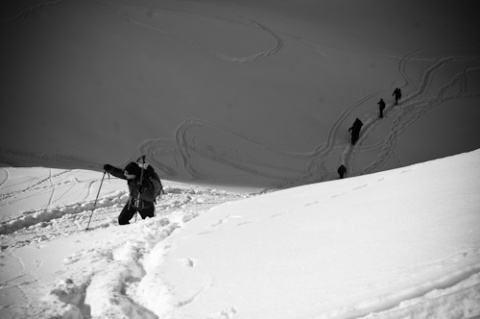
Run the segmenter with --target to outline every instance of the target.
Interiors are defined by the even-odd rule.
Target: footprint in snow
[[[211,318],[214,319],[230,319],[234,317],[236,315],[237,311],[235,307],[230,307],[222,310]]]
[[[212,234],[218,232],[216,231],[204,231],[197,234],[200,235],[207,235]]]
[[[247,221],[239,223],[238,222],[237,226],[241,226],[245,225],[250,224],[253,222],[251,221]]]
[[[195,267],[196,261],[192,258],[187,258],[180,260],[180,262],[183,266],[191,268]]]
[[[355,190],[356,190],[367,187],[368,185],[369,184],[366,184],[352,188]]]
[[[216,227],[221,225],[227,222],[229,219],[234,218],[240,218],[243,216],[238,216],[234,215],[236,216],[228,216],[225,218],[219,220],[215,223],[210,226],[215,227]]]

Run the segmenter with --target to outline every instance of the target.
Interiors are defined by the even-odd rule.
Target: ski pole
[[[141,157],[142,161],[142,165],[140,179],[140,187],[143,187],[143,179],[145,163],[145,155],[142,155]],[[141,193],[139,192],[138,191],[137,200],[138,205],[140,205],[140,197]],[[137,211],[135,214],[135,223],[137,220]]]
[[[95,210],[98,199],[103,183],[106,173],[106,171],[104,171],[99,188],[94,204],[94,205],[91,212],[89,220],[87,226],[85,230],[87,231],[89,227],[93,214],[94,210]]]

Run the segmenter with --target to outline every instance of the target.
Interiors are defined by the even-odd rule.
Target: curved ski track
[[[2,20],[0,22],[5,23],[7,23],[22,19],[28,17],[31,13],[35,11],[43,8],[47,6],[57,4],[64,1],[65,0],[49,0],[51,1],[46,1],[43,3],[32,6],[24,10],[11,18]]]
[[[53,179],[59,178],[61,183],[68,183],[72,182],[68,180],[63,182],[62,181],[67,179],[73,175],[78,171],[76,170],[69,170],[60,172],[56,174],[52,174],[52,172],[50,169],[50,175],[37,181],[32,180],[28,180],[17,185],[12,186],[18,186],[24,184],[28,185],[18,190],[11,191],[0,195],[0,208],[8,206],[20,201],[27,199],[33,196],[38,196],[47,192],[51,192],[50,198],[48,202],[47,206],[61,199],[60,197],[54,200],[55,194],[55,189],[59,182],[53,182]],[[20,195],[24,194],[33,194],[26,197]],[[0,185],[0,189],[6,182],[8,179]],[[30,186],[29,184],[33,182]]]
[[[262,24],[254,20],[245,17],[233,18],[220,17],[208,14],[206,14],[181,10],[164,9],[156,8],[155,11],[167,11],[179,13],[186,15],[202,17],[215,21],[219,21],[242,26],[248,28],[254,28],[269,35],[273,40],[274,44],[271,49],[265,51],[261,51],[249,56],[238,57],[228,55],[213,49],[199,42],[181,35],[170,32],[143,22],[135,18],[130,14],[121,10],[118,6],[114,7],[111,3],[99,0],[95,0],[95,2],[108,6],[109,10],[121,19],[135,26],[156,32],[169,37],[177,39],[194,47],[197,49],[202,50],[210,54],[223,61],[239,63],[251,62],[260,59],[268,57],[280,51],[283,46],[283,41],[277,34]]]
[[[395,149],[398,138],[409,126],[433,108],[447,101],[468,98],[480,98],[480,91],[467,91],[467,74],[480,71],[480,55],[452,55],[439,58],[425,58],[420,56],[439,53],[442,49],[435,50],[415,50],[401,59],[397,70],[405,82],[402,86],[404,96],[397,107],[388,101],[384,114],[385,118],[394,117],[389,131],[383,140],[373,145],[363,145],[369,135],[373,133],[381,122],[376,109],[359,117],[364,124],[359,141],[354,147],[349,143],[345,120],[357,109],[367,103],[375,105],[371,100],[384,93],[391,93],[385,89],[377,90],[361,98],[344,110],[332,125],[326,143],[319,145],[310,152],[300,153],[283,151],[269,147],[260,141],[252,137],[201,119],[186,119],[177,129],[174,140],[168,139],[154,139],[143,142],[139,147],[140,152],[147,154],[166,175],[173,176],[181,174],[182,169],[191,179],[200,179],[208,177],[201,172],[202,168],[196,161],[196,157],[202,157],[244,172],[250,174],[278,180],[277,188],[284,188],[314,182],[336,179],[336,173],[327,167],[327,161],[334,156],[338,165],[345,164],[349,169],[349,176],[368,174],[381,167],[395,154]],[[276,155],[276,163],[260,163],[248,160],[246,154],[233,156],[228,152],[221,151],[214,146],[202,148],[197,140],[189,135],[189,131],[194,128],[204,131],[213,131],[222,136],[228,136],[248,145],[253,152],[266,152]],[[406,70],[411,60],[431,62],[418,79],[412,79]],[[458,73],[445,83],[432,88],[434,80],[439,80],[436,76],[446,68],[453,66],[458,67]],[[358,168],[356,161],[359,153],[378,150],[377,158],[364,167]],[[281,164],[287,158],[307,163],[302,172]],[[174,159],[176,167],[167,166],[159,159],[163,155]]]
[[[114,13],[118,18],[135,26],[153,31],[169,37],[178,39],[198,49],[206,52],[221,60],[229,62],[242,63],[249,62],[268,57],[280,51],[283,46],[283,41],[277,34],[264,25],[254,20],[245,17],[233,18],[220,17],[212,15],[182,10],[165,9],[155,8],[155,11],[167,11],[206,18],[215,21],[221,21],[242,26],[248,28],[254,28],[269,35],[273,41],[273,45],[271,49],[264,51],[260,51],[249,56],[238,57],[228,55],[213,49],[195,40],[156,27],[136,19],[130,14],[124,11],[114,2],[98,0],[90,0],[101,5],[106,6],[109,11]],[[7,23],[26,18],[33,12],[43,8],[47,6],[57,4],[65,0],[51,0],[40,4],[35,5],[24,10],[15,16],[1,21],[3,23]]]
[[[381,93],[389,92],[385,89],[377,90],[359,99],[343,111],[330,130],[326,143],[318,145],[310,152],[300,153],[277,150],[253,138],[211,122],[200,119],[186,119],[177,129],[174,140],[168,139],[154,139],[143,142],[139,147],[141,152],[149,155],[154,164],[167,176],[176,176],[184,174],[193,179],[207,178],[207,174],[201,172],[202,168],[194,159],[199,156],[247,173],[279,181],[275,187],[280,188],[337,178],[335,172],[327,168],[327,161],[335,156],[337,165],[345,164],[348,168],[350,176],[367,174],[381,167],[394,154],[397,141],[400,135],[413,123],[434,107],[450,100],[480,97],[480,91],[467,92],[467,74],[480,71],[480,54],[476,52],[469,54],[454,54],[457,49],[465,50],[471,48],[440,48],[428,50],[414,50],[401,59],[397,69],[404,81],[400,87],[408,92],[396,107],[388,102],[385,111],[385,118],[396,116],[384,140],[373,145],[363,145],[369,135],[374,132],[380,123],[376,111],[357,116],[364,122],[359,142],[354,147],[349,143],[344,121],[356,110],[373,99]],[[251,62],[278,53],[284,45],[279,33],[275,32],[259,22],[243,17],[231,18],[181,10],[155,8],[156,11],[174,11],[181,14],[196,16],[257,29],[268,34],[274,40],[274,45],[268,51],[261,51],[249,56],[239,57],[230,56],[212,49],[201,43],[143,22],[124,11],[117,5],[109,1],[92,0],[96,3],[105,6],[119,18],[138,27],[144,28],[180,40],[208,53],[223,61],[239,63]],[[233,152],[233,147],[225,152],[221,152],[214,146],[203,149],[195,138],[189,138],[188,133],[193,128],[204,130],[211,130],[249,144],[253,152],[259,151],[278,155],[276,164],[259,162]],[[436,88],[431,87],[436,75],[446,67],[453,64],[458,65],[460,69],[450,81]],[[419,79],[412,79],[407,70],[410,61],[433,62],[424,71]],[[30,13],[49,5],[58,4],[64,0],[51,0],[28,8],[4,23],[27,17]],[[361,168],[357,167],[357,158],[360,153],[379,150],[375,161]],[[282,163],[285,156],[305,165],[303,170],[293,168]],[[158,158],[167,155],[176,163],[173,167]],[[458,92],[447,94],[447,90],[459,86]],[[4,193],[0,198],[3,202],[9,195]],[[365,54],[369,53],[352,51],[352,53]],[[303,43],[311,43],[302,38]]]

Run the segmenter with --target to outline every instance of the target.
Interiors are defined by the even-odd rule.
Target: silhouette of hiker
[[[343,179],[345,174],[346,174],[347,169],[346,168],[343,164],[338,168],[338,170],[337,171],[340,177],[340,179]]]
[[[383,99],[379,99],[381,100],[377,103],[379,105],[379,109],[380,113],[379,117],[382,118],[383,118],[383,111],[385,108],[385,103]]]
[[[352,126],[352,127],[349,128],[349,131],[351,131],[351,141],[352,145],[355,145],[359,138],[361,128],[363,125],[363,124],[357,117]]]
[[[400,100],[402,96],[401,91],[399,88],[396,88],[393,93],[392,96],[394,96],[395,100],[395,105],[398,105],[398,101]]]

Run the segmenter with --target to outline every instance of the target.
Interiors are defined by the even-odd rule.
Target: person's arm
[[[104,166],[104,170],[108,173],[118,178],[126,180],[127,179],[124,174],[124,170],[120,169],[109,164],[105,164]]]

